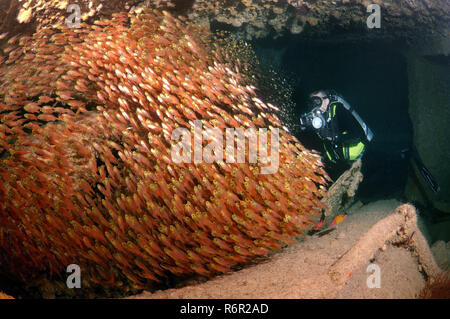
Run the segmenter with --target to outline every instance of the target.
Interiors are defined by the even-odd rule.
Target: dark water
[[[308,94],[319,89],[333,89],[340,93],[357,111],[375,134],[363,158],[363,169],[364,179],[358,191],[358,197],[364,202],[385,198],[402,198],[409,162],[402,158],[400,151],[412,144],[412,127],[408,113],[408,85],[406,61],[401,52],[390,45],[376,44],[359,45],[345,44],[323,44],[308,42],[291,43],[283,41],[276,43],[257,43],[257,50],[261,55],[274,53],[269,49],[279,49],[281,45],[286,48],[279,58],[279,67],[290,73],[294,81],[295,90],[293,98],[296,104],[296,117],[308,110],[305,104]],[[297,136],[306,146],[322,151],[320,140],[314,135],[302,133]]]

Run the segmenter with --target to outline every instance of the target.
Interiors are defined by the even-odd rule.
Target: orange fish
[[[347,215],[343,214],[338,214],[340,215],[335,216],[331,223],[330,222],[330,227],[337,227],[338,223],[339,224],[346,219]]]

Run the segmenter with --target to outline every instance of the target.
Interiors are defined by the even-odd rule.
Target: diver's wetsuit
[[[361,126],[352,114],[339,102],[331,101],[326,112],[323,115],[327,123],[325,126],[317,130],[317,133],[323,142],[326,155],[325,157],[331,162],[335,163],[340,161],[351,162],[359,158],[363,155],[367,142],[368,142],[365,134]]]

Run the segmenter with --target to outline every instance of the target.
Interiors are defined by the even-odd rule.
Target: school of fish
[[[84,281],[89,285],[146,287],[168,276],[213,275],[223,273],[293,241],[293,236],[301,236],[315,224],[323,206],[320,199],[325,197],[327,177],[318,154],[304,148],[278,120],[276,107],[259,100],[255,87],[241,84],[239,69],[227,62],[227,52],[214,44],[209,31],[165,12],[145,11],[138,14],[115,14],[113,18],[74,28],[64,26],[43,28],[31,36],[10,38],[0,68],[0,259],[1,271],[18,280],[26,281],[45,275],[48,279],[64,275],[69,264],[80,264]],[[189,127],[193,120],[202,120],[204,127],[226,128],[231,127],[280,128],[279,171],[269,175],[260,174],[261,163],[172,163],[170,149],[172,131],[178,127]]]

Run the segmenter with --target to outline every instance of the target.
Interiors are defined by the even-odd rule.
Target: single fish
[[[331,223],[330,222],[330,227],[337,227],[338,223],[339,224],[346,219],[347,215],[343,214],[338,214],[340,215],[335,216]]]

